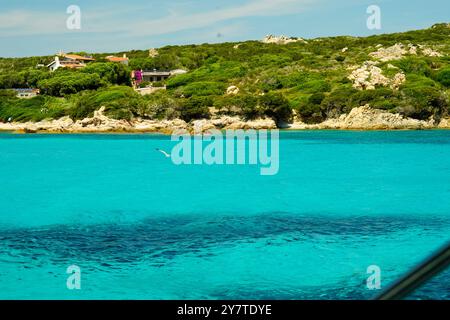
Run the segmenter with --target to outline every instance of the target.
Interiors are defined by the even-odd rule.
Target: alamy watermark
[[[370,5],[367,9],[366,11],[369,16],[367,19],[366,24],[368,29],[371,30],[381,30],[382,26],[381,25],[381,8],[377,5]]]
[[[72,265],[67,268],[66,273],[69,274],[69,275],[66,281],[66,285],[67,289],[72,290],[80,290],[81,288],[81,268],[76,265]]]
[[[67,29],[72,30],[80,30],[81,28],[81,10],[79,6],[75,5],[71,5],[66,9],[66,13],[70,15],[67,19],[66,21],[66,25]]]
[[[371,265],[367,267],[367,274],[371,274],[370,275],[367,279],[366,283],[367,289],[372,290],[377,290],[381,289],[381,269],[379,266],[375,265]]]
[[[170,153],[157,149],[167,157],[171,158],[172,162],[176,165],[257,165],[260,167],[260,175],[274,175],[278,173],[279,169],[279,130],[230,130],[222,131],[214,129],[205,133],[197,128],[193,135],[186,131],[180,131],[172,134],[171,141],[178,142],[172,149]]]

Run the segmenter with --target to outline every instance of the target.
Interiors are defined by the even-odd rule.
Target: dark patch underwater
[[[366,216],[342,218],[293,216],[280,213],[273,213],[262,215],[246,217],[227,216],[214,219],[203,216],[199,217],[186,216],[170,218],[147,219],[133,224],[105,224],[82,226],[58,225],[34,229],[0,229],[0,254],[12,254],[18,257],[27,257],[36,259],[44,255],[55,263],[76,258],[79,261],[95,261],[103,263],[114,262],[132,263],[147,260],[159,264],[164,263],[179,255],[190,254],[201,256],[214,255],[214,248],[232,246],[242,242],[251,243],[263,240],[266,246],[280,245],[284,242],[309,241],[326,237],[335,237],[340,239],[370,236],[384,235],[412,228],[419,228],[421,232],[450,229],[450,219],[435,217],[370,217]]]

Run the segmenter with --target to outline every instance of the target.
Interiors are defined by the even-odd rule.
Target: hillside
[[[317,123],[349,113],[353,108],[368,104],[372,107],[420,120],[439,119],[449,115],[450,71],[450,24],[437,24],[428,29],[366,37],[335,37],[289,41],[272,38],[266,41],[178,46],[169,46],[152,50],[92,54],[96,61],[79,70],[60,69],[52,73],[38,64],[48,64],[54,57],[0,58],[0,122],[12,121],[23,122],[70,116],[73,120],[90,117],[103,105],[107,116],[117,119],[182,119],[186,121],[220,115],[238,116],[247,120],[270,116],[278,123],[289,122],[296,118],[306,123]],[[151,95],[141,96],[131,88],[130,71],[139,69],[167,70],[182,69],[189,71],[152,85],[168,87]],[[17,99],[11,88],[39,88],[42,94],[32,99]],[[129,66],[105,61],[107,55],[122,56],[124,53],[130,58]]]

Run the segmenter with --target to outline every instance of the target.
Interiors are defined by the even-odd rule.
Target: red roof
[[[71,54],[65,54],[64,57],[72,60],[78,60],[91,61],[95,61],[95,59],[94,58],[84,57],[79,55]]]
[[[108,56],[110,57],[106,57],[107,60],[111,62],[118,62],[127,61],[130,59],[122,57]]]

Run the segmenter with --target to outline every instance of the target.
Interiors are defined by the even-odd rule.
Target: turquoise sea
[[[166,136],[150,134],[134,135],[32,135],[0,134],[0,299],[367,299],[379,292],[366,288],[367,266],[376,265],[381,268],[381,283],[383,288],[450,239],[450,131],[349,132],[345,131],[281,132],[279,174],[272,176],[261,176],[257,165],[175,165],[154,148],[170,150],[174,143]],[[446,272],[417,293],[413,298],[450,299],[450,272]],[[81,290],[68,290],[66,268],[76,264],[81,270]]]

